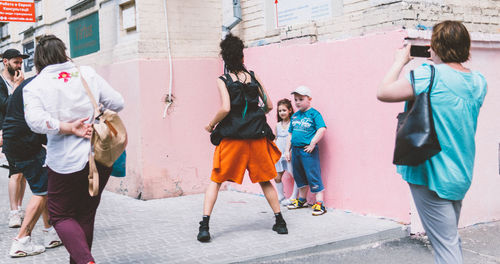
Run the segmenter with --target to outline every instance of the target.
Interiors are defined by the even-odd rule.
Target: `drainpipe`
[[[163,114],[163,119],[165,119],[168,112],[168,108],[170,107],[173,102],[172,96],[173,76],[173,71],[171,50],[169,36],[168,20],[167,5],[167,0],[165,0],[164,3],[165,24],[166,30],[167,50],[168,54],[169,68],[169,86],[168,93],[166,96],[165,101],[166,105]]]
[[[222,25],[222,38],[224,39],[227,34],[238,24],[242,21],[242,17],[241,2],[240,0],[232,0],[233,10],[233,18],[232,22],[228,25]]]
[[[223,39],[230,33],[231,29],[232,29],[242,21],[242,17],[241,2],[240,0],[232,0],[233,10],[233,19],[230,25],[222,25],[222,39]],[[226,75],[227,70],[224,63],[223,66],[223,71]]]

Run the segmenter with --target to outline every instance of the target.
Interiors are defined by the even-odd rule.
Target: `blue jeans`
[[[305,152],[303,147],[292,147],[292,160],[293,176],[298,188],[301,188],[305,186],[309,185],[311,193],[316,193],[320,192],[324,190],[324,188],[321,177],[321,172],[319,156],[319,150],[317,145],[314,150],[310,153]]]

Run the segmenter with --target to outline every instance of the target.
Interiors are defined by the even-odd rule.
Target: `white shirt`
[[[123,107],[124,101],[121,95],[116,91],[90,67],[81,66],[81,73],[71,61],[47,66],[23,89],[23,96],[25,107],[25,118],[28,125],[34,133],[47,134],[47,153],[46,164],[54,171],[61,174],[68,174],[82,170],[87,165],[90,148],[90,140],[72,135],[59,134],[59,122],[72,122],[82,118],[89,117],[89,122],[93,115],[93,107],[80,78],[80,74],[84,76],[97,102],[106,108],[115,111],[120,111]]]

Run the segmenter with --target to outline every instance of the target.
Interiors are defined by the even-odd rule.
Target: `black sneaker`
[[[209,242],[211,237],[210,236],[208,223],[203,223],[205,222],[201,221],[198,223],[200,224],[199,231],[197,238],[198,241],[203,242]]]
[[[286,226],[286,224],[283,220],[283,222],[277,223],[274,224],[272,228],[273,231],[275,231],[279,234],[288,234],[288,230]]]

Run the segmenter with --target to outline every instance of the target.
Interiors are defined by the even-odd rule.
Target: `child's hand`
[[[316,145],[317,144],[312,144],[308,145],[304,147],[304,151],[308,153],[312,153],[312,152],[314,149]]]
[[[290,151],[286,151],[285,155],[285,159],[289,162],[291,161],[291,152]]]

